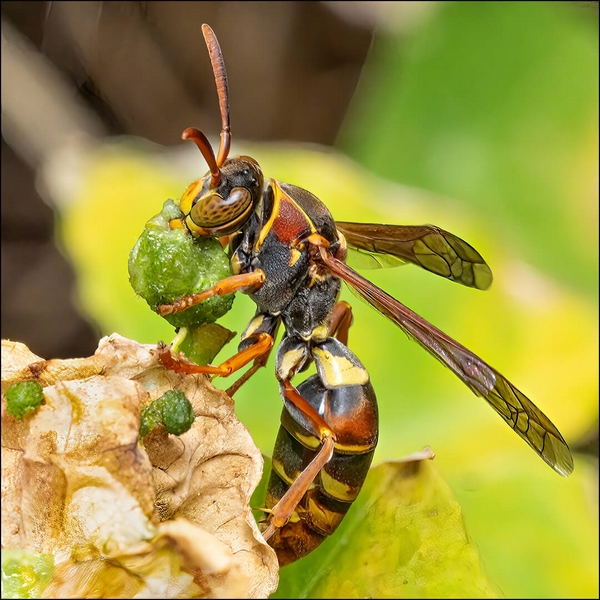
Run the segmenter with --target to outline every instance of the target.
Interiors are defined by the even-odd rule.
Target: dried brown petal
[[[115,334],[101,340],[95,356],[85,359],[43,361],[21,344],[3,341],[3,391],[18,381],[34,379],[43,384],[45,404],[20,422],[10,416],[2,405],[2,547],[54,554],[56,565],[52,580],[44,593],[44,597],[130,597],[136,594],[149,597],[266,597],[276,588],[278,577],[277,559],[260,534],[247,504],[262,474],[262,458],[244,426],[236,419],[232,398],[212,387],[203,375],[190,376],[166,371],[159,363],[151,345],[141,345]],[[138,443],[140,409],[170,389],[181,389],[193,405],[196,419],[191,429],[178,438],[159,429],[146,437],[144,447]]]

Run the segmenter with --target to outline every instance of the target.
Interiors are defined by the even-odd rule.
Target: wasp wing
[[[346,262],[352,268],[360,270],[371,270],[383,268],[391,268],[406,265],[410,263],[395,256],[365,250],[348,244]]]
[[[444,230],[432,225],[412,226],[343,222],[336,221],[336,227],[345,237],[349,247],[370,255],[372,260],[371,268],[379,266],[392,266],[410,262],[438,275],[467,286],[482,290],[489,288],[493,278],[491,270],[481,255],[470,245],[460,238]],[[385,260],[384,256],[394,257],[396,261]]]
[[[404,305],[321,248],[321,256],[331,271],[352,287],[355,292],[392,321],[411,338],[418,342],[422,347],[456,374],[475,394],[484,398],[500,415],[536,452],[545,462],[561,475],[568,476],[573,470],[573,459],[565,441],[550,419],[507,379],[477,356]]]

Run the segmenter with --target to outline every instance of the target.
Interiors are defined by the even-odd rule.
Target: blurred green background
[[[491,266],[496,280],[487,293],[464,288],[412,267],[362,272],[370,279],[475,352],[509,378],[553,420],[576,453],[574,474],[566,480],[553,473],[483,402],[389,322],[345,290],[342,297],[353,303],[355,320],[349,343],[369,370],[380,402],[381,432],[375,462],[398,459],[429,444],[436,453],[435,466],[462,507],[463,518],[490,580],[508,597],[598,597],[597,421],[598,417],[598,3],[499,2],[273,3],[141,3],[137,12],[125,3],[94,3],[100,10],[88,14],[81,3],[59,3],[41,19],[37,39],[30,35],[32,57],[40,48],[78,90],[77,106],[63,115],[69,94],[36,97],[31,82],[14,79],[3,50],[3,135],[9,151],[24,160],[29,178],[55,210],[61,248],[75,272],[76,298],[82,312],[102,335],[115,332],[149,343],[172,337],[172,329],[135,296],[127,281],[127,257],[146,221],[159,211],[165,198],[178,199],[188,183],[207,170],[198,150],[175,143],[183,127],[197,125],[216,140],[220,125],[212,76],[197,29],[206,20],[219,35],[229,73],[232,111],[233,152],[254,155],[268,176],[305,187],[321,198],[339,220],[439,225],[475,245]],[[40,287],[26,292],[17,285],[33,251],[30,244],[5,259],[5,239],[15,247],[19,227],[48,246],[46,230],[25,209],[30,199],[18,181],[6,189],[3,151],[3,268],[2,335],[26,343],[45,358],[68,352],[93,353],[98,334],[68,313],[61,322],[47,307],[61,293],[60,311],[69,305],[67,280],[49,276],[42,260],[30,276]],[[263,452],[269,456],[278,426],[281,403],[270,363],[236,394],[236,410]],[[330,539],[310,557],[282,571],[281,597],[317,566],[336,540]],[[18,21],[17,2],[3,3],[3,34],[17,59],[27,64],[26,46],[6,24]],[[240,334],[254,312],[252,301],[240,295],[221,323]],[[135,21],[146,35],[135,51],[126,35]],[[30,325],[41,313],[55,327],[44,335]],[[133,77],[122,57],[154,67]],[[69,340],[84,339],[87,346],[52,346],[65,330]],[[166,63],[179,66],[169,78],[157,79]],[[21,296],[10,296],[6,313],[4,298],[16,286]],[[22,213],[4,219],[9,204]],[[232,343],[217,358],[229,357],[236,349]],[[161,54],[143,55],[143,42]],[[114,138],[116,132],[143,137]]]

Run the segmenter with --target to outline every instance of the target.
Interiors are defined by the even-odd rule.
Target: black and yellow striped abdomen
[[[274,534],[268,543],[276,550],[281,566],[290,563],[308,554],[336,529],[360,491],[369,469],[377,441],[378,429],[377,403],[374,391],[369,381],[359,385],[344,386],[327,389],[318,375],[313,375],[297,388],[300,393],[325,419],[336,435],[337,441],[332,458],[321,470],[298,505],[289,522]],[[320,447],[319,438],[296,419],[286,403],[281,418],[281,425],[273,453],[271,474],[265,506],[270,509],[281,499],[290,486],[311,461]],[[356,418],[357,412],[364,418]]]

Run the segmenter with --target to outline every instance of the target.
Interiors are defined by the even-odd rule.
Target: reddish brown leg
[[[255,359],[253,366],[249,369],[235,381],[235,383],[225,390],[228,395],[232,397],[244,383],[250,379],[259,369],[265,366],[268,361],[272,348],[266,351]]]
[[[321,438],[322,444],[321,448],[315,457],[294,482],[283,496],[269,512],[269,523],[267,528],[263,533],[264,540],[268,540],[275,533],[277,529],[283,526],[288,522],[297,506],[315,478],[321,470],[329,461],[333,455],[334,445],[334,441],[332,431]]]
[[[327,423],[319,414],[301,395],[288,379],[281,382],[283,393],[286,399],[296,406],[312,424],[316,435],[321,436],[325,433],[329,433],[333,437],[333,433],[330,427]]]
[[[242,385],[247,381],[261,368],[267,364],[272,349],[255,359],[253,366],[237,379],[230,387],[226,389],[226,393],[231,397],[235,394]],[[263,314],[257,329],[255,327],[255,319],[262,316],[257,314],[248,327],[254,331],[262,329],[262,331],[270,334],[275,341],[282,320],[278,317],[271,326],[269,324],[267,315]],[[248,339],[257,338],[257,333],[253,333],[249,336],[245,331],[242,337],[244,341]]]
[[[347,346],[348,344],[348,331],[353,322],[352,306],[348,302],[340,301],[334,307],[329,327],[329,335],[334,336],[343,344]]]
[[[240,290],[255,290],[260,288],[264,282],[265,276],[263,270],[257,270],[253,272],[230,276],[218,282],[213,286],[203,292],[182,297],[170,304],[164,304],[157,307],[158,314],[162,316],[183,311],[190,307],[195,305],[216,295],[221,296],[230,294]]]
[[[324,466],[330,461],[334,451],[335,435],[331,428],[312,406],[303,398],[288,379],[281,382],[285,397],[295,405],[313,425],[318,434],[322,445],[319,451],[310,463],[302,472],[279,501],[269,512],[269,523],[267,529],[262,533],[266,541],[274,534],[277,529],[283,526],[288,522],[302,498],[309,488],[315,478]]]
[[[224,377],[228,376],[246,365],[253,360],[260,358],[265,354],[269,354],[273,346],[274,340],[272,336],[267,333],[258,333],[256,343],[239,352],[224,362],[217,366],[209,365],[197,365],[188,361],[175,358],[172,355],[169,347],[165,347],[159,348],[159,358],[164,367],[175,372],[181,372],[189,374],[196,373],[219,375]]]

